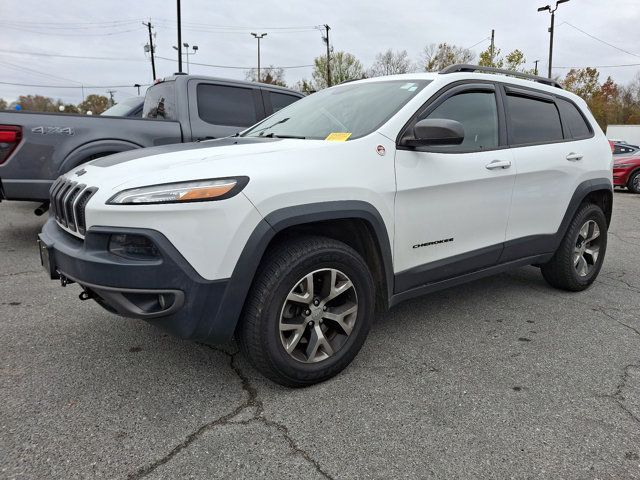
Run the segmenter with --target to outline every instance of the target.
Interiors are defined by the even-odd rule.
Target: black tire
[[[633,172],[629,178],[627,185],[628,190],[634,193],[639,194],[640,194],[640,170],[636,170],[638,171]]]
[[[252,284],[236,334],[241,349],[255,367],[268,378],[282,385],[290,387],[303,387],[327,380],[341,371],[354,359],[364,342],[370,328],[374,312],[374,282],[367,264],[355,250],[343,243],[328,238],[308,236],[284,241],[267,252]],[[311,363],[304,363],[287,352],[282,339],[280,325],[286,308],[291,308],[287,299],[300,280],[310,275],[312,279],[326,269],[335,269],[345,274],[352,286],[351,296],[355,293],[357,312],[349,318],[354,320],[350,334],[340,337],[341,345],[327,358]],[[296,320],[304,318],[300,325],[304,324],[312,316],[306,317],[307,308],[303,307],[305,312],[295,316]],[[310,336],[296,343],[300,349],[306,341],[308,349],[312,342]],[[313,334],[315,327],[304,326],[305,334]],[[311,282],[322,285],[323,278]],[[323,328],[327,328],[331,321],[325,320]],[[328,332],[334,339],[339,337],[333,332]],[[323,320],[316,320],[318,329]]]
[[[607,238],[607,223],[606,218],[601,208],[593,204],[582,204],[569,226],[565,235],[559,247],[550,261],[541,267],[541,271],[544,278],[550,285],[556,288],[571,291],[581,291],[587,289],[595,280],[602,266],[606,254]],[[596,240],[598,241],[598,255],[596,260],[589,268],[588,273],[580,275],[575,263],[576,250],[582,244],[584,239],[580,235],[580,231],[590,220],[596,223],[600,233]]]

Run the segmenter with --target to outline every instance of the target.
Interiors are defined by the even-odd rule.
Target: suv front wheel
[[[607,221],[601,208],[593,204],[583,204],[577,212],[566,233],[558,249],[550,261],[546,264],[542,265],[541,270],[544,278],[552,287],[572,291],[582,291],[589,287],[595,280],[602,266],[606,251],[607,243]]]
[[[322,237],[305,237],[284,242],[266,253],[248,297],[243,317],[238,327],[237,338],[241,348],[256,368],[267,377],[285,386],[300,387],[323,381],[337,374],[353,360],[364,342],[371,324],[374,307],[374,283],[366,263],[355,250],[341,242]]]

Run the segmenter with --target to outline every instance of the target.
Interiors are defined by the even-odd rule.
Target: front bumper
[[[140,318],[155,324],[179,337],[212,343],[220,343],[228,341],[232,335],[235,322],[225,322],[222,312],[229,283],[228,279],[210,281],[201,277],[173,246],[165,236],[155,230],[128,228],[94,227],[87,231],[84,242],[63,231],[51,217],[44,226],[39,238],[41,256],[52,279],[60,278],[63,284],[76,281],[84,290],[80,298],[92,298],[108,310],[126,317]],[[155,244],[160,254],[159,258],[151,260],[130,260],[108,252],[109,237],[113,234],[128,234],[145,236]]]
[[[9,200],[37,201],[42,202],[48,201],[49,197],[49,191],[54,180],[25,180],[0,178],[0,200],[4,199]]]
[[[637,167],[625,168],[617,168],[613,167],[613,182],[614,186],[626,187],[629,177],[630,173]]]

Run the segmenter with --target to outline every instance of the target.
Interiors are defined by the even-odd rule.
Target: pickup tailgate
[[[20,112],[0,112],[0,133],[3,126],[18,127],[20,134],[19,142],[8,156],[0,157],[0,199],[44,201],[48,199],[48,192],[51,185],[57,177],[80,164],[97,157],[138,148],[182,142],[183,136],[179,122],[162,120],[116,117]]]

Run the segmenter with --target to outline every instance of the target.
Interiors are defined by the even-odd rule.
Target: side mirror
[[[463,142],[465,134],[463,125],[458,121],[446,119],[424,119],[417,122],[413,129],[413,138],[406,138],[402,141],[405,145],[417,147],[420,146],[433,146],[458,145]]]

